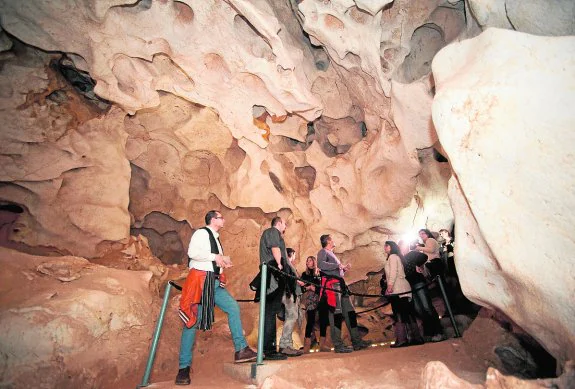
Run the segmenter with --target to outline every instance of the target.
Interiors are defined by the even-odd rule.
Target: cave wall
[[[221,237],[234,262],[229,287],[243,297],[246,283],[257,268],[257,238],[275,214],[287,218],[286,240],[303,258],[318,251],[320,234],[331,233],[338,244],[336,251],[354,264],[349,281],[364,279],[367,272],[382,268],[382,243],[425,226],[435,231],[456,224],[458,268],[465,293],[478,303],[502,310],[532,333],[560,362],[573,357],[573,334],[566,326],[575,316],[566,299],[573,295],[572,261],[566,256],[574,242],[568,238],[572,176],[569,152],[553,154],[548,150],[570,150],[573,116],[556,114],[556,108],[573,106],[573,38],[539,38],[543,36],[574,35],[575,5],[572,1],[521,1],[388,0],[124,1],[19,2],[0,0],[0,118],[0,205],[13,204],[23,209],[17,220],[3,227],[2,236],[20,250],[52,255],[72,254],[93,259],[130,244],[130,235],[142,234],[165,264],[183,264],[189,237],[209,209],[220,209],[228,221]],[[539,283],[541,257],[557,270]],[[545,231],[542,246],[533,231],[533,221]],[[551,326],[547,318],[554,309],[561,313]],[[545,286],[554,281],[560,285],[551,292]],[[511,36],[490,27],[517,31]],[[437,159],[438,151],[449,160]]]
[[[575,314],[572,299],[575,288],[575,263],[570,254],[575,248],[575,240],[569,231],[575,222],[573,192],[575,185],[573,150],[575,114],[569,107],[575,107],[575,37],[541,37],[498,29],[489,29],[477,37],[452,45],[438,54],[432,63],[438,90],[433,105],[433,118],[443,145],[449,156],[454,174],[449,183],[449,195],[456,217],[456,261],[465,294],[479,303],[504,312],[543,344],[561,362],[575,357],[575,329],[572,324]]]

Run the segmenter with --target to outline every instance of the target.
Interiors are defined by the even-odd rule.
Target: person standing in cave
[[[286,287],[282,300],[285,310],[285,318],[279,345],[279,352],[289,357],[300,356],[304,352],[293,348],[293,330],[299,316],[299,305],[302,292],[301,288],[304,284],[303,282],[294,278],[287,278],[284,282],[289,283],[289,287]],[[296,251],[292,248],[287,248],[286,251],[288,259],[283,271],[295,277],[298,276],[297,271],[294,266],[294,263],[296,259]]]
[[[444,271],[444,266],[442,261],[440,257],[440,248],[439,244],[429,229],[419,229],[419,235],[422,240],[424,244],[423,246],[416,246],[415,250],[423,253],[427,255],[427,261],[425,265],[429,274],[430,278],[434,278],[439,275],[441,276]]]
[[[423,326],[423,336],[425,341],[430,342],[438,342],[444,340],[443,331],[439,317],[430,297],[425,277],[421,273],[417,271],[417,267],[422,265],[427,261],[427,257],[424,253],[410,249],[408,243],[404,241],[399,241],[398,246],[402,255],[401,257],[406,280],[408,281],[411,287],[414,307],[416,315],[421,319]]]
[[[422,345],[424,341],[420,333],[411,301],[412,299],[411,287],[406,278],[405,270],[403,265],[404,259],[402,254],[397,244],[392,241],[386,241],[384,245],[384,250],[387,255],[387,259],[384,267],[387,283],[385,294],[389,295],[389,300],[391,304],[393,313],[395,317],[394,330],[396,338],[392,348],[404,347],[411,345]]]
[[[261,236],[259,248],[260,264],[267,264],[270,272],[267,285],[265,310],[264,315],[264,334],[259,335],[264,337],[263,343],[264,359],[269,360],[282,360],[287,359],[287,355],[277,352],[276,335],[276,317],[281,312],[282,306],[282,301],[286,287],[289,287],[284,277],[278,274],[277,270],[283,270],[286,263],[287,255],[285,242],[282,236],[287,227],[286,223],[281,217],[277,216],[272,219],[271,228],[266,229]]]
[[[322,248],[317,255],[318,266],[321,272],[321,281],[322,289],[320,293],[320,301],[324,299],[328,306],[329,310],[329,322],[331,330],[331,336],[335,353],[347,353],[367,348],[371,344],[362,340],[357,325],[357,316],[353,305],[350,299],[348,288],[343,278],[346,271],[351,268],[351,264],[343,265],[333,252],[335,245],[333,238],[328,234],[320,236],[320,241]],[[341,333],[342,325],[344,319],[351,335],[352,347],[346,346],[342,339]],[[324,288],[334,289],[335,291],[326,289]]]
[[[224,256],[222,246],[219,240],[219,230],[224,227],[225,219],[219,211],[211,210],[206,214],[205,219],[206,226],[195,231],[192,236],[188,250],[190,272],[183,286],[179,314],[184,323],[181,339],[179,357],[179,370],[175,381],[176,385],[190,385],[190,368],[192,361],[192,353],[197,329],[206,330],[211,329],[214,319],[214,307],[217,306],[227,314],[229,326],[235,350],[234,359],[235,363],[256,361],[257,355],[248,345],[244,336],[239,307],[236,301],[225,288],[225,280],[223,269],[231,267],[232,263],[229,256]]]
[[[312,343],[312,335],[314,335],[314,329],[316,321],[316,316],[319,316],[320,337],[319,342],[319,352],[326,352],[331,350],[326,344],[327,327],[329,322],[326,302],[321,305],[319,300],[321,279],[315,256],[308,256],[306,263],[306,269],[300,278],[306,282],[302,288],[305,290],[302,300],[304,308],[306,312],[306,321],[304,347],[303,352],[309,354]]]
[[[454,257],[454,242],[450,233],[447,229],[440,229],[439,234],[441,239],[440,244],[440,254],[443,259],[446,270],[446,275],[449,277],[458,277],[455,270]]]

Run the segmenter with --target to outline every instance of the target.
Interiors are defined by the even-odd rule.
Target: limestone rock
[[[573,195],[575,178],[573,157],[575,110],[567,108],[575,106],[575,41],[573,37],[542,37],[496,29],[489,29],[476,38],[451,45],[440,52],[434,59],[433,70],[438,90],[433,105],[433,120],[455,174],[450,183],[449,195],[457,220],[455,233],[458,239],[455,257],[464,293],[473,300],[504,312],[539,341],[561,362],[575,357],[575,311],[571,303],[575,290],[575,263],[565,255],[575,250],[575,244],[570,234],[575,218],[570,210],[575,206]],[[535,229],[537,237],[530,237]]]
[[[449,389],[480,389],[484,387],[480,385],[471,384],[452,373],[446,365],[438,361],[434,361],[427,363],[423,372],[421,382],[419,388],[422,389],[432,389],[436,388]]]
[[[148,289],[151,273],[117,270],[87,263],[85,259],[74,257],[48,258],[28,255],[0,247],[0,263],[3,270],[0,276],[0,322],[3,332],[0,342],[0,380],[3,384],[15,387],[33,387],[43,388],[66,387],[105,387],[119,381],[127,374],[135,374],[145,357],[154,320],[154,310],[149,308],[154,301]],[[71,267],[80,266],[81,278],[64,283],[52,277],[35,272],[37,268],[47,269],[49,264],[62,268],[67,262]]]
[[[156,294],[160,292],[160,286],[166,282],[169,276],[168,268],[156,257],[151,252],[147,239],[143,236],[130,236],[126,244],[119,247],[118,245],[103,256],[91,261],[111,268],[138,271],[149,271],[152,275],[149,282],[150,291]]]
[[[122,123],[125,113],[114,107],[104,117],[101,108],[89,103],[67,83],[54,67],[47,66],[52,58],[36,51],[24,49],[21,54],[6,61],[0,73],[0,82],[3,93],[0,97],[0,118],[4,124],[0,133],[0,180],[4,183],[0,189],[0,200],[4,203],[20,204],[24,209],[10,233],[10,239],[28,246],[56,247],[60,252],[96,256],[105,249],[106,242],[122,240],[129,235],[128,192],[130,172],[124,149],[126,135]]]
[[[575,18],[575,2],[568,0],[559,0],[551,2],[540,0],[523,1],[519,0],[469,0],[469,6],[474,16],[480,25],[484,29],[491,27],[501,28],[515,30],[538,35],[553,36],[575,35],[575,23],[572,22]]]
[[[41,273],[54,277],[63,282],[67,282],[75,280],[81,277],[81,272],[89,263],[88,261],[82,258],[74,257],[64,257],[56,259],[52,259],[42,263],[38,266],[36,270]]]
[[[466,389],[505,389],[518,388],[527,389],[550,388],[567,389],[572,387],[575,383],[575,371],[572,360],[566,366],[565,372],[559,378],[548,379],[526,380],[512,376],[505,376],[496,369],[490,367],[487,371],[485,384],[478,385],[469,383],[456,375],[444,364],[438,361],[433,361],[426,364],[420,383],[419,388],[424,389],[432,389],[436,388],[447,389],[457,389],[461,388]]]
[[[122,7],[133,2],[119,0],[112,3],[71,2],[60,8],[51,6],[50,2],[36,1],[33,6],[21,7],[12,1],[2,1],[3,27],[12,34],[29,43],[45,49],[75,53],[76,65],[88,71],[96,83],[96,93],[107,100],[115,102],[131,113],[144,108],[157,107],[160,103],[160,90],[206,106],[214,107],[237,139],[244,137],[261,146],[266,144],[261,132],[252,122],[252,109],[256,100],[272,114],[278,116],[293,113],[311,121],[322,113],[319,101],[310,93],[308,82],[301,65],[304,53],[279,33],[282,27],[272,8],[265,2],[254,3],[243,0],[188,2],[175,1],[159,2],[140,1],[133,7]],[[218,30],[206,40],[206,32]],[[64,22],[54,24],[53,19]]]

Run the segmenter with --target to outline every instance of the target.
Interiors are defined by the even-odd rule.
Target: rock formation
[[[564,361],[575,357],[575,330],[571,324],[575,313],[570,302],[575,289],[573,278],[575,263],[566,259],[566,254],[575,249],[575,240],[565,233],[575,221],[573,214],[569,211],[575,204],[572,195],[574,179],[572,146],[575,142],[571,129],[575,121],[575,111],[566,108],[566,103],[575,101],[574,85],[575,41],[574,37],[538,37],[503,30],[489,29],[478,37],[450,46],[435,57],[433,65],[437,88],[433,109],[433,116],[442,144],[449,156],[454,175],[450,182],[450,198],[457,218],[456,231],[458,238],[458,266],[466,295],[481,303],[503,311],[545,345],[552,354]],[[560,166],[566,168],[561,176],[549,174]],[[514,49],[511,53],[508,49],[511,44]],[[486,178],[479,182],[476,177]]]
[[[571,303],[575,285],[573,262],[567,258],[575,243],[569,236],[573,186],[574,63],[575,5],[572,1],[512,0],[204,0],[16,1],[0,0],[0,221],[0,244],[32,254],[65,257],[38,268],[73,285],[83,268],[77,256],[112,267],[131,269],[131,259],[143,259],[136,269],[151,271],[154,276],[144,289],[157,291],[169,275],[164,265],[185,264],[189,237],[209,209],[221,209],[227,221],[221,238],[234,263],[229,287],[242,297],[249,293],[245,286],[257,271],[257,238],[276,214],[287,219],[286,241],[303,257],[317,252],[320,234],[329,233],[336,239],[338,255],[354,264],[348,279],[354,282],[383,267],[383,242],[426,227],[434,231],[456,225],[457,265],[465,293],[477,303],[501,310],[536,337],[561,363],[575,357],[574,311]],[[67,261],[82,269],[61,271]],[[109,262],[121,250],[126,251],[116,264]],[[147,254],[147,245],[163,265]]]

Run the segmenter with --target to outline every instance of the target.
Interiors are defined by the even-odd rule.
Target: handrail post
[[[152,343],[144,375],[141,384],[136,388],[141,388],[149,386],[149,379],[153,365],[162,327],[165,314],[169,299],[171,288],[171,281],[167,283],[164,295],[163,303],[160,312],[153,337]]]
[[[256,364],[252,364],[252,369],[251,373],[252,379],[256,379],[257,365],[263,365],[263,360],[264,354],[263,354],[265,323],[265,312],[267,285],[267,265],[262,262],[261,269],[260,296],[259,317],[258,335],[257,356]]]
[[[437,278],[444,302],[450,318],[451,323],[454,329],[456,337],[457,338],[461,337],[455,320],[452,311],[443,283],[442,277],[438,274],[436,278]]]

